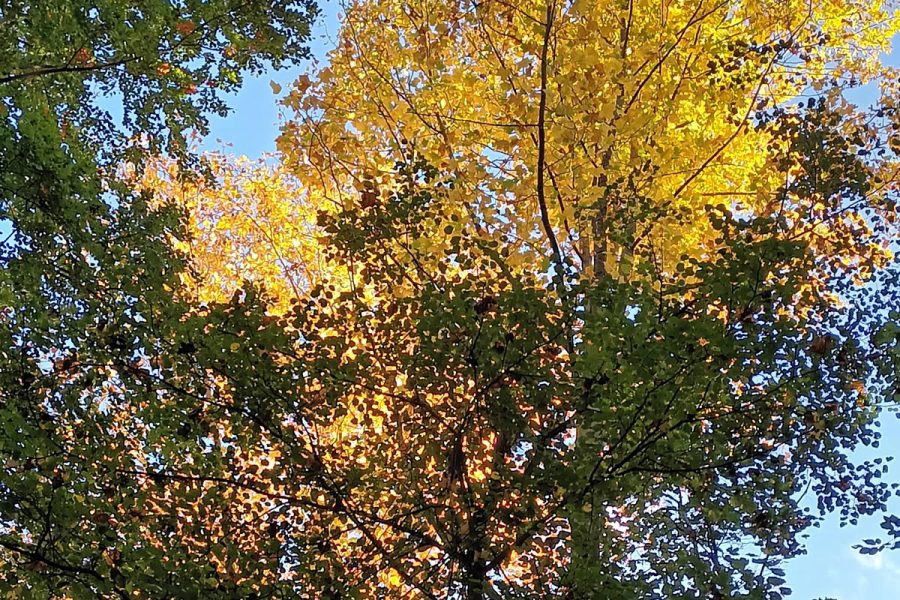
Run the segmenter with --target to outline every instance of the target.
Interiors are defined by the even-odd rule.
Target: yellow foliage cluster
[[[322,282],[325,268],[319,232],[316,228],[316,202],[281,165],[272,165],[265,160],[253,161],[245,157],[230,158],[220,154],[206,154],[205,159],[213,175],[212,180],[184,176],[175,162],[158,160],[154,167],[146,170],[140,187],[154,192],[158,200],[172,202],[187,212],[189,239],[174,240],[175,247],[189,257],[193,273],[184,275],[183,289],[200,302],[225,301],[246,281],[265,287],[274,302],[270,308],[274,314],[284,314],[291,302],[305,296],[303,291]],[[332,269],[330,281],[339,279]]]
[[[878,58],[898,26],[892,2],[777,0],[745,0],[740,2],[633,0],[603,3],[463,2],[388,0],[348,4],[338,44],[314,80],[302,76],[285,101],[295,112],[278,144],[288,167],[308,186],[344,210],[359,203],[364,179],[373,180],[382,199],[395,187],[394,164],[413,149],[417,155],[455,178],[445,209],[477,222],[493,236],[510,236],[525,257],[550,253],[539,220],[544,212],[565,253],[584,268],[613,269],[616,251],[607,251],[607,233],[618,228],[633,229],[633,243],[651,247],[657,259],[669,264],[684,252],[695,253],[711,236],[704,206],[721,203],[758,211],[770,210],[783,181],[771,161],[776,141],[749,120],[754,108],[786,103],[844,79],[865,83],[886,73]],[[637,213],[637,198],[653,207],[670,206],[687,209],[689,215],[682,223],[667,219],[646,224]]]

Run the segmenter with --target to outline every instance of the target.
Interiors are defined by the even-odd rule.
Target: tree
[[[75,256],[85,293],[51,296],[66,309],[42,326],[43,301],[17,302],[10,348],[26,337],[56,351],[7,358],[3,387],[22,398],[5,408],[4,545],[19,566],[4,582],[12,589],[75,595],[486,598],[778,597],[786,594],[779,564],[802,549],[799,535],[818,518],[797,503],[805,489],[849,520],[882,509],[889,492],[879,464],[854,465],[846,454],[859,444],[878,443],[872,420],[896,384],[895,330],[870,291],[877,285],[881,307],[897,298],[896,266],[885,245],[896,233],[896,151],[889,139],[900,123],[886,72],[873,61],[893,27],[891,6],[749,2],[715,5],[633,2],[619,7],[372,2],[353,5],[328,69],[300,83],[287,102],[300,110],[280,141],[284,164],[260,169],[213,160],[208,180],[177,164],[126,179],[152,219],[135,232],[143,243]],[[843,102],[839,89],[855,77],[884,84],[885,98],[869,112]],[[114,318],[79,321],[99,289]],[[162,218],[171,204],[189,210],[182,228]],[[795,102],[819,85],[815,101]]]
[[[207,560],[185,559],[175,532],[166,533],[165,508],[150,517],[142,501],[143,477],[134,475],[144,460],[153,461],[154,443],[178,427],[180,403],[153,381],[149,364],[185,364],[189,347],[174,340],[188,307],[171,296],[184,267],[182,254],[172,249],[170,238],[183,228],[179,211],[150,203],[150,194],[136,193],[122,178],[126,158],[140,172],[145,151],[167,151],[185,165],[198,163],[186,150],[187,131],[205,132],[208,113],[226,113],[221,93],[236,90],[246,72],[255,73],[305,57],[309,20],[316,14],[312,3],[267,0],[239,3],[217,0],[178,2],[65,2],[3,2],[0,7],[0,226],[2,233],[0,395],[0,590],[16,597],[104,597],[190,595],[227,594]],[[180,395],[197,394],[197,387],[186,380]],[[260,575],[245,585],[259,587],[266,578]],[[151,526],[157,535],[152,544],[145,535]]]
[[[279,541],[298,593],[314,597],[332,590],[335,596],[500,597],[779,596],[781,560],[800,551],[798,536],[818,518],[795,503],[802,490],[814,489],[824,508],[840,509],[848,520],[880,508],[890,490],[876,478],[877,465],[852,465],[845,453],[860,443],[878,443],[870,424],[880,398],[890,392],[893,379],[877,375],[891,341],[866,342],[883,320],[868,295],[838,269],[822,273],[824,290],[844,296],[844,309],[806,285],[823,258],[811,244],[796,239],[786,219],[736,217],[726,210],[709,209],[719,248],[715,258],[688,259],[668,273],[650,261],[634,260],[635,279],[573,282],[564,294],[547,287],[549,276],[541,267],[516,272],[504,261],[509,249],[478,231],[477,223],[454,221],[449,195],[426,192],[441,174],[422,161],[396,165],[411,184],[377,204],[320,217],[331,264],[340,267],[297,298],[281,323],[298,337],[289,361],[302,365],[301,405],[274,394],[260,400],[269,424],[290,424],[272,442],[272,469],[247,472],[241,482],[279,505]],[[862,163],[833,137],[836,153],[807,163],[846,196],[862,200],[850,175]],[[834,117],[823,107],[784,116],[779,126],[801,146]],[[444,269],[423,268],[433,231],[453,227]],[[575,529],[592,544],[574,571]],[[890,271],[880,271],[885,293],[897,294]],[[243,204],[249,214],[268,213],[251,204]],[[282,196],[258,195],[261,204]],[[357,274],[355,292],[347,271]]]
[[[704,206],[723,202],[768,215],[780,208],[781,170],[772,164],[772,131],[755,125],[759,112],[804,96],[833,94],[846,86],[891,81],[891,70],[879,65],[878,52],[886,51],[897,24],[892,5],[812,2],[611,2],[598,11],[592,3],[416,2],[360,2],[348,11],[338,45],[315,82],[303,76],[285,103],[297,113],[287,124],[280,146],[287,162],[315,193],[316,202],[347,208],[362,197],[355,191],[370,181],[390,190],[394,163],[404,157],[405,142],[432,165],[454,175],[455,208],[461,218],[478,221],[486,229],[514,237],[522,261],[560,253],[582,271],[616,270],[616,256],[629,253],[635,244],[649,245],[666,266],[702,248],[708,227]],[[661,220],[646,232],[635,228],[645,202],[688,209],[692,215],[685,230]],[[608,238],[628,236],[616,245]]]
[[[897,25],[892,6],[827,3],[621,3],[599,10],[587,4],[362,2],[349,9],[339,45],[315,80],[303,76],[286,101],[298,114],[286,124],[279,149],[297,184],[260,172],[248,181],[292,193],[241,194],[248,180],[223,192],[172,183],[172,195],[186,197],[196,226],[192,243],[213,291],[242,277],[279,292],[272,301],[295,346],[282,360],[297,367],[300,401],[252,396],[265,410],[273,468],[248,474],[254,491],[278,505],[278,539],[294,593],[311,597],[778,597],[786,594],[780,562],[802,551],[801,534],[819,518],[797,502],[810,489],[823,511],[838,510],[847,522],[883,508],[890,491],[881,463],[854,465],[847,454],[859,444],[878,444],[872,422],[896,384],[894,339],[884,310],[899,292],[889,242],[896,233],[896,112],[889,73],[875,58]],[[862,111],[842,100],[841,89],[864,80],[886,88],[880,105]],[[271,236],[283,214],[298,218],[287,231],[313,231],[312,237]],[[240,199],[240,216],[217,217],[222,196]]]

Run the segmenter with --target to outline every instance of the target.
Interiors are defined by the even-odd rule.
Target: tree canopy
[[[245,73],[258,73],[307,56],[308,23],[315,13],[313,4],[280,0],[208,0],[129,2],[20,1],[0,2],[0,262],[0,474],[0,590],[13,597],[205,596],[209,590],[235,595],[210,579],[207,564],[185,560],[170,539],[151,544],[141,481],[130,473],[142,465],[133,460],[139,447],[152,454],[148,441],[160,425],[176,418],[140,366],[166,355],[178,356],[173,334],[188,309],[170,294],[185,263],[169,240],[183,227],[179,212],[150,201],[153,194],[136,191],[123,177],[128,168],[140,171],[145,152],[167,152],[186,166],[198,162],[187,153],[186,131],[204,132],[209,113],[224,113],[223,93],[237,89]]]
[[[709,0],[536,3],[363,0],[349,5],[327,66],[302,76],[283,101],[288,114],[273,163],[194,155],[185,140],[245,71],[303,56],[312,7],[270,0],[239,5],[214,1],[129,8],[117,5],[2,8],[13,56],[2,67],[4,216],[10,223],[0,290],[4,324],[0,445],[0,541],[4,592],[35,597],[567,598],[780,598],[789,594],[782,563],[803,551],[802,533],[831,511],[847,523],[884,510],[893,491],[885,460],[856,462],[855,448],[878,445],[877,416],[894,402],[898,383],[897,270],[898,77],[879,58],[899,24],[892,2]],[[100,109],[96,96],[114,88],[124,104],[122,124]],[[858,108],[843,93],[861,84],[880,89],[877,103]]]

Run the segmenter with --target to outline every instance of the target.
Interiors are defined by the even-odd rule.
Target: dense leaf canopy
[[[184,560],[170,540],[153,545],[147,537],[148,527],[165,537],[165,527],[148,518],[141,481],[130,473],[141,465],[135,456],[154,461],[149,443],[165,423],[177,418],[140,366],[178,349],[173,335],[188,307],[175,302],[171,294],[184,263],[169,241],[183,226],[178,212],[149,202],[151,196],[122,183],[127,159],[140,171],[139,157],[148,151],[167,151],[184,165],[195,163],[186,151],[185,135],[188,130],[205,131],[208,114],[225,112],[221,93],[237,89],[243,76],[305,57],[309,22],[315,7],[302,2],[206,0],[129,2],[17,1],[0,2],[0,259],[0,396],[0,590],[15,597],[101,597],[132,594],[158,597],[176,592],[196,597],[221,587],[204,563]]]
[[[892,492],[885,461],[853,462],[854,448],[879,444],[875,418],[896,399],[899,286],[892,244],[897,237],[898,135],[897,75],[878,60],[899,23],[891,2],[709,0],[534,3],[365,0],[350,5],[327,66],[300,79],[284,100],[289,113],[273,163],[191,154],[183,133],[219,107],[216,92],[238,84],[240,71],[301,56],[312,8],[272,0],[235,5],[222,1],[127,7],[3,7],[0,15],[12,24],[0,87],[4,107],[2,205],[9,226],[0,291],[4,329],[0,416],[0,587],[34,597],[569,598],[779,598],[789,594],[781,564],[802,551],[802,533],[828,511],[848,522],[884,510]],[[858,107],[845,100],[844,90],[863,84],[882,90],[873,107]],[[93,99],[113,88],[125,107],[120,126]]]

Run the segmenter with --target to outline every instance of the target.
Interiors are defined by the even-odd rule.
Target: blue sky
[[[880,516],[862,520],[856,528],[839,528],[836,519],[829,519],[821,528],[812,530],[807,541],[808,554],[787,564],[787,582],[794,592],[792,597],[801,600],[832,598],[839,600],[888,600],[900,597],[900,552],[888,552],[873,556],[860,555],[850,547],[864,538],[880,537]],[[274,81],[282,86],[285,94],[296,78],[310,67],[309,62],[293,68],[248,79],[240,92],[228,100],[234,110],[225,118],[216,117],[211,120],[211,134],[201,146],[207,150],[222,150],[255,158],[275,150],[275,139],[279,132],[279,109],[270,82]],[[311,45],[314,57],[323,60],[338,31],[338,8],[335,2],[321,3],[322,14],[314,29],[314,38]],[[882,456],[900,456],[900,420],[893,414],[887,413],[882,416],[882,443],[879,449],[859,453],[859,458]],[[850,96],[854,101],[864,103],[872,99],[871,90],[857,90]],[[900,66],[900,38],[894,38],[894,49],[887,61]],[[887,477],[891,481],[900,481],[900,457]],[[894,513],[900,513],[900,502],[895,502],[892,507]]]
[[[279,134],[280,110],[276,99],[285,96],[298,76],[310,69],[311,61],[306,61],[293,67],[255,77],[247,77],[240,91],[226,99],[232,110],[228,116],[210,118],[210,134],[200,147],[205,150],[221,150],[254,158],[275,151],[275,139]],[[333,42],[339,30],[338,7],[334,1],[321,0],[319,6],[321,13],[313,28],[313,38],[310,44],[313,60],[324,61],[326,53],[333,47]],[[277,97],[270,84],[274,81],[284,89]]]

